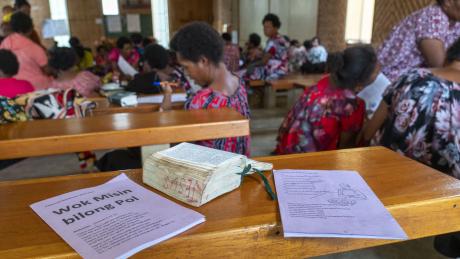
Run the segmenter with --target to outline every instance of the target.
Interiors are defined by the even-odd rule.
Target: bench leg
[[[143,165],[146,159],[153,154],[159,151],[161,151],[169,148],[170,146],[170,144],[163,144],[159,145],[154,145],[146,146],[142,146],[141,149],[142,165]]]
[[[276,90],[273,89],[270,85],[266,85],[264,88],[264,108],[275,108],[276,106]]]

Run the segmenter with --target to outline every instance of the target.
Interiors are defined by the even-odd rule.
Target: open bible
[[[223,151],[188,143],[182,143],[174,147],[155,153],[146,159],[143,168],[143,182],[148,185],[185,203],[198,207],[223,194],[232,191],[241,185],[241,174],[249,164],[253,168],[263,171],[272,169],[272,165],[267,163],[258,162],[247,158],[246,156]]]

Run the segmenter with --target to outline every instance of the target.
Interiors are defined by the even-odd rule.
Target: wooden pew
[[[273,258],[278,257],[303,258],[353,250],[398,242],[397,240],[320,238],[284,238],[277,203],[269,198],[259,177],[248,177],[240,188],[228,194],[222,196],[199,208],[191,208],[207,216],[205,222],[178,236],[142,251],[135,256],[139,258],[211,258],[218,257],[227,258]],[[460,200],[460,181],[382,147],[365,148],[260,158],[259,160],[273,163],[276,169],[306,169],[355,170],[359,172],[386,207],[399,223],[411,239],[416,239],[460,230],[459,204]],[[112,172],[5,182],[0,182],[0,236],[3,237],[0,247],[0,257],[5,258],[13,257],[30,258],[46,257],[50,258],[65,257],[74,258],[78,256],[56,233],[33,212],[29,205],[35,202],[78,189],[89,187],[104,183],[120,173]],[[132,170],[127,173],[130,178],[141,184],[141,170]],[[265,173],[272,180],[271,173]],[[169,198],[185,206],[176,200]]]
[[[263,81],[259,80],[255,80],[250,82],[250,87],[259,87],[264,86],[264,108],[274,108],[276,105],[276,101],[277,91],[282,90],[287,90],[288,106],[290,107],[296,99],[295,88],[304,88],[316,84],[319,80],[325,76],[324,74],[308,74],[292,73],[294,74],[289,74],[284,77],[280,79],[268,82]],[[260,82],[264,82],[263,84]]]
[[[74,119],[52,120],[42,120],[13,123],[0,127],[0,159],[6,159],[67,153],[82,151],[164,144],[187,141],[192,141],[249,135],[249,123],[247,119],[236,111],[228,109],[214,110],[175,111],[146,113],[121,113]]]
[[[90,116],[94,116],[111,114],[120,113],[144,113],[155,112],[159,111],[161,104],[139,104],[135,106],[127,106],[123,107],[115,104],[110,103],[105,97],[101,99],[92,99],[96,104],[96,108],[90,111]],[[172,103],[172,108],[175,110],[179,110],[184,108],[184,102]]]

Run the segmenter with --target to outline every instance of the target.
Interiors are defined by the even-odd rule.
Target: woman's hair
[[[170,56],[169,52],[165,48],[158,44],[149,44],[145,49],[145,53],[144,55],[145,59],[148,63],[151,68],[160,69],[160,70],[166,68],[170,60]]]
[[[442,6],[443,5],[445,0],[436,0],[437,4]]]
[[[446,59],[447,63],[450,63],[456,61],[460,61],[460,38],[458,38],[449,48],[446,53]]]
[[[127,37],[123,36],[119,38],[118,39],[116,43],[117,48],[121,49],[125,46],[124,45],[128,44],[132,44],[132,41]]]
[[[290,41],[290,46],[293,46],[299,44],[299,41],[296,39],[294,39]]]
[[[312,41],[310,40],[305,40],[303,43],[304,48],[307,50],[311,49],[313,46]]]
[[[72,37],[69,39],[69,43],[73,50],[75,51],[79,58],[83,58],[84,57],[85,49],[82,45],[78,37]]]
[[[223,40],[227,42],[228,42],[232,41],[232,35],[229,33],[223,33],[222,36]]]
[[[256,33],[251,33],[249,36],[249,42],[256,47],[260,46],[261,41],[261,37]]]
[[[170,43],[171,49],[180,54],[183,58],[196,63],[202,57],[206,58],[216,65],[222,61],[223,57],[223,49],[224,43],[218,32],[209,25],[203,22],[192,22],[181,28],[174,36]]]
[[[154,43],[154,40],[148,37],[144,37],[146,38],[143,38],[142,43],[142,45],[144,48],[153,43]]]
[[[99,44],[96,48],[96,52],[98,53],[103,50],[108,51],[108,47],[105,45],[101,44],[100,46]]]
[[[18,9],[22,7],[22,6],[26,6],[31,7],[30,3],[26,0],[16,0],[14,4],[14,8]]]
[[[312,38],[311,41],[312,42],[316,40],[318,41],[318,44],[321,44],[320,38],[316,36]]]
[[[341,52],[334,53],[329,55],[327,61],[327,69],[333,82],[339,87],[353,89],[359,84],[367,83],[377,64],[377,58],[374,49],[369,45],[361,45],[348,48]]]
[[[271,22],[274,27],[279,29],[281,26],[281,22],[279,18],[276,14],[270,13],[268,13],[263,19],[262,24],[263,24],[268,21]]]
[[[136,44],[141,44],[143,41],[143,36],[139,33],[132,33],[130,36],[131,41],[135,44],[138,45]]]
[[[48,63],[49,66],[57,70],[60,70],[65,71],[75,66],[77,62],[77,55],[73,49],[72,48],[64,47],[58,47],[50,53],[50,57]]]
[[[22,33],[29,33],[33,28],[33,23],[31,17],[24,13],[20,12],[15,12],[11,17],[10,25],[13,32]]]
[[[0,49],[0,69],[5,75],[9,76],[13,76],[17,74],[19,69],[19,64],[17,58],[15,54],[9,50],[4,49]]]

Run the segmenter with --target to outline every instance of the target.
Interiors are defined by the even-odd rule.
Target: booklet
[[[154,95],[142,96],[137,98],[137,102],[140,104],[161,104],[163,101],[164,96],[161,94],[159,95]],[[173,93],[171,97],[171,101],[172,103],[181,102],[185,102],[186,100],[186,94],[184,93]]]
[[[391,83],[386,76],[380,73],[374,82],[367,86],[360,92],[359,91],[358,96],[364,100],[366,104],[366,111],[368,119],[372,118],[380,103],[383,97],[383,94],[387,88]]]
[[[138,72],[134,67],[130,65],[128,61],[121,55],[120,55],[117,63],[118,67],[121,71],[123,74],[128,75],[132,77],[139,73]]]
[[[274,177],[283,228],[285,237],[328,237],[351,238],[398,239],[408,239],[407,235],[358,173],[354,171],[295,170],[274,170]]]
[[[205,217],[194,211],[181,206],[139,185],[128,178],[124,173],[106,183],[95,187],[82,189],[61,195],[32,204],[31,208],[59,235],[84,258],[126,258],[144,249],[181,233],[192,227],[205,221]]]

